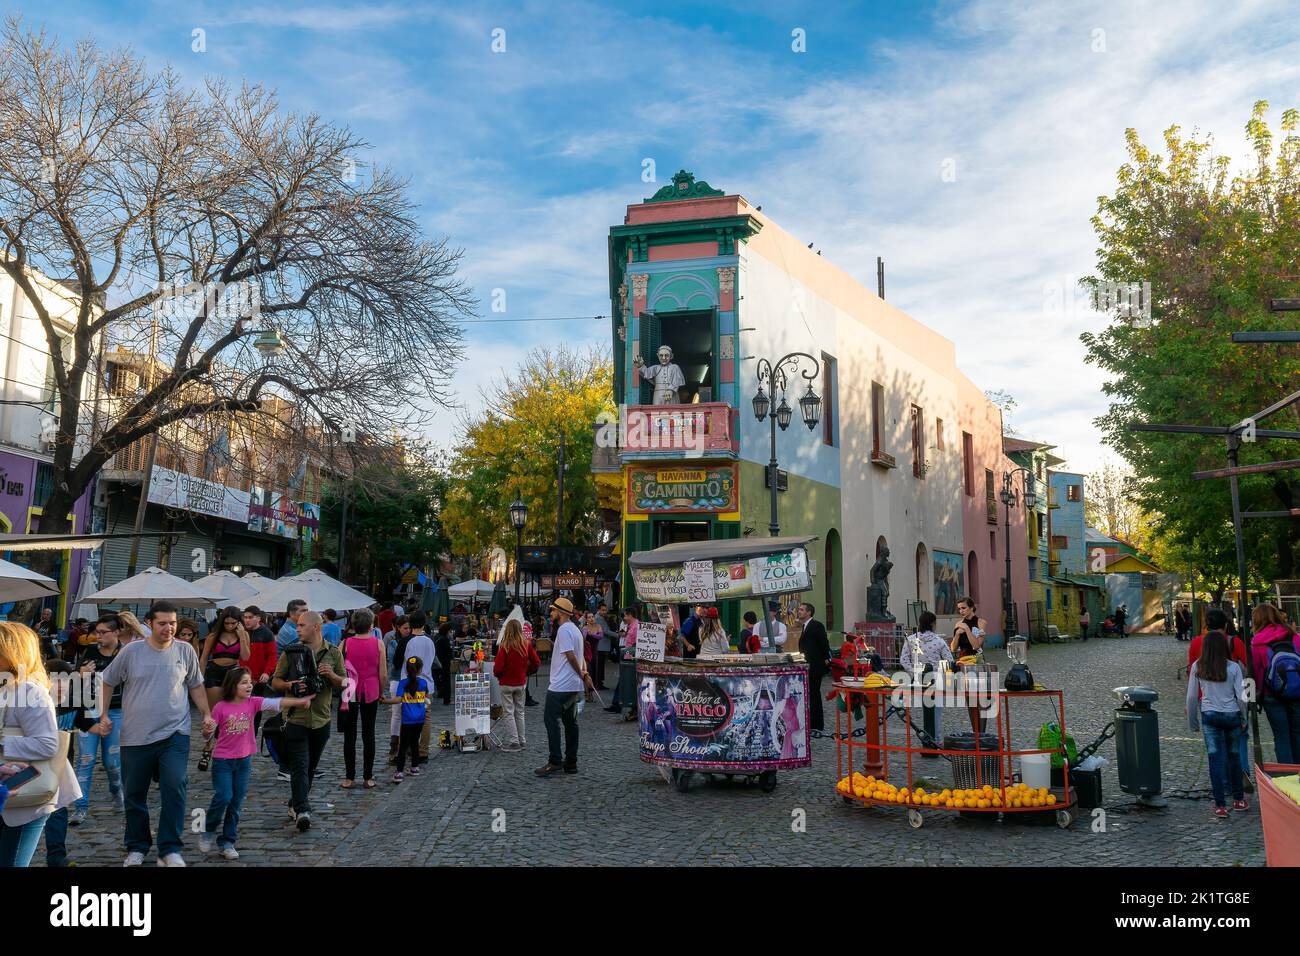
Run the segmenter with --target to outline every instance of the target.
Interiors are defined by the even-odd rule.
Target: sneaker
[[[185,867],[186,864],[180,853],[174,852],[161,857],[158,862],[158,865],[164,867]]]
[[[299,832],[304,832],[310,828],[311,824],[311,816],[309,812],[304,812],[296,815],[296,825]]]
[[[68,822],[69,826],[79,826],[86,820],[88,813],[87,808],[74,808],[69,815]]]
[[[239,854],[235,847],[229,846],[222,849],[220,854],[222,858],[228,861],[233,861],[239,859]]]
[[[137,851],[132,851],[127,854],[123,864],[124,867],[133,867],[142,865],[144,858],[144,853]]]
[[[1241,799],[1235,800],[1233,804],[1233,810],[1240,811],[1245,811],[1249,809],[1249,801],[1244,797]]]
[[[561,765],[554,764],[548,763],[535,769],[535,774],[541,777],[543,777],[560,772],[562,769]]]
[[[202,853],[209,853],[213,850],[214,840],[213,835],[205,831],[199,837],[199,846]]]
[[[1229,812],[1227,808],[1223,806],[1217,806],[1214,811],[1214,817],[1221,819],[1227,819],[1229,815]]]
[[[505,752],[520,752],[523,748],[518,742],[506,742],[500,749]]]
[[[419,767],[413,766],[410,770],[410,775],[415,776],[419,776],[422,772]]]
[[[395,771],[392,777],[392,782],[395,784],[399,784],[404,778],[404,774],[400,771]]]
[[[277,778],[282,781],[286,781],[287,782],[291,780],[291,774],[286,770],[282,769],[277,771]]]
[[[319,769],[312,774],[312,780],[320,779],[325,776],[327,772]]]

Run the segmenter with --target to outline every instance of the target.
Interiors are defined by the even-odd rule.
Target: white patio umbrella
[[[492,583],[479,579],[474,579],[451,585],[448,589],[448,595],[452,601],[486,601],[490,600],[495,587]]]
[[[219,570],[192,582],[196,587],[217,595],[232,604],[240,604],[260,593],[258,588],[253,582],[247,582],[228,570]]]
[[[221,604],[221,595],[202,588],[177,576],[170,574],[155,566],[82,599],[84,603],[103,604],[148,604],[160,600],[165,600],[180,607],[213,608]]]
[[[284,607],[292,600],[305,600],[309,609],[316,611],[331,608],[342,611],[366,607],[375,603],[374,598],[335,579],[318,569],[311,569],[295,576],[282,578],[269,584],[257,594],[258,603],[267,607]]]
[[[46,597],[59,594],[59,586],[56,581],[13,562],[0,559],[0,603]]]

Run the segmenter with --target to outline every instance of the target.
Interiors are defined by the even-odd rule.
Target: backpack
[[[1269,660],[1265,678],[1265,683],[1270,696],[1281,701],[1290,702],[1300,701],[1300,653],[1297,653],[1294,644],[1294,637],[1290,635],[1286,638],[1266,645],[1269,655]]]

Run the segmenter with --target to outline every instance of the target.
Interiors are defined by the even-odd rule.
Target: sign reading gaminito
[[[664,513],[724,513],[738,511],[737,466],[733,463],[694,467],[658,468],[628,468],[627,512],[637,514]]]

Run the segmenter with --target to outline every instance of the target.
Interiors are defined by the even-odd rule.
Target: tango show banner
[[[638,666],[640,751],[641,760],[689,769],[731,771],[758,771],[808,766],[810,762],[806,667],[795,663],[709,669],[679,665],[642,663]]]

